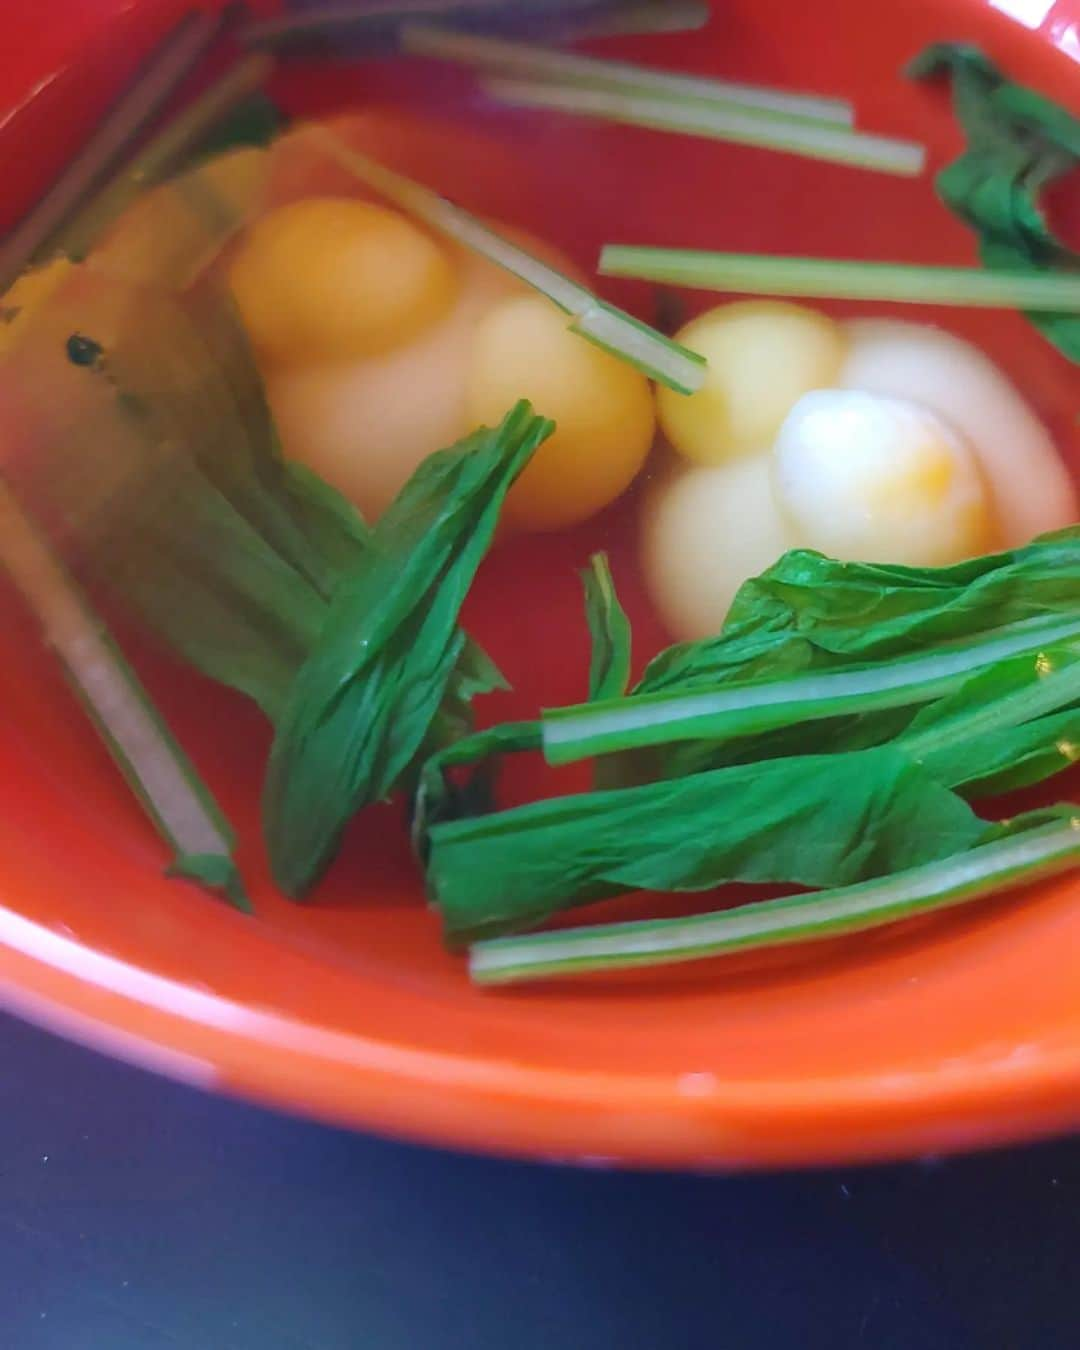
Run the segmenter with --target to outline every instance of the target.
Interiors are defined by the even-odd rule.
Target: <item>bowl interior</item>
[[[354,824],[334,868],[309,905],[290,905],[269,884],[258,828],[258,792],[268,733],[256,711],[135,641],[139,667],[237,827],[259,917],[248,922],[186,884],[162,877],[165,854],[89,729],[29,618],[5,589],[0,597],[0,699],[7,715],[0,745],[0,976],[12,1005],[203,1080],[346,1120],[477,1147],[674,1162],[792,1161],[964,1144],[1080,1118],[1080,1000],[1076,999],[1080,887],[1066,880],[961,915],[767,962],[716,964],[497,995],[473,990],[424,906],[397,805],[375,808]],[[475,209],[550,237],[588,270],[606,240],[963,264],[974,259],[973,239],[934,198],[931,176],[913,182],[655,133],[486,111],[457,73],[410,74],[392,63],[362,69],[288,67],[275,90],[289,111],[317,114],[366,108],[393,160]],[[945,90],[913,87],[898,74],[901,63],[932,39],[976,38],[1016,76],[1075,106],[1080,8],[1052,6],[1037,29],[975,0],[885,6],[830,0],[814,5],[725,0],[707,33],[601,46],[670,66],[854,97],[861,125],[924,141],[936,168],[960,147]],[[576,570],[598,546],[607,548],[634,626],[638,665],[666,641],[636,577],[633,498],[574,533],[505,543],[469,598],[466,623],[515,681],[515,692],[484,701],[485,721],[517,716],[582,696],[587,645]],[[115,20],[132,25],[124,42],[86,43],[80,66],[43,44],[35,57],[59,72],[0,134],[0,152],[19,160],[15,137],[32,136],[46,164],[61,160],[129,57],[165,25],[174,7],[144,3]],[[932,317],[980,345],[1006,369],[1054,431],[1070,464],[1080,469],[1076,371],[1018,315],[951,312]],[[626,901],[620,914],[714,907],[712,897]],[[657,298],[645,285],[604,286],[610,297],[650,318]],[[540,770],[523,763],[507,777],[509,798],[536,792]],[[1080,222],[1080,184],[1055,205],[1067,230]],[[40,185],[39,161],[16,184],[27,200]],[[689,313],[708,301],[688,294]]]

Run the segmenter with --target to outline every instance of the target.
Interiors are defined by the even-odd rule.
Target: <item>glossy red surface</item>
[[[1080,1124],[1080,888],[1073,879],[939,922],[752,967],[708,963],[685,970],[499,994],[474,991],[424,908],[396,809],[377,809],[357,823],[315,903],[298,909],[270,888],[257,828],[257,784],[268,735],[253,709],[145,652],[139,664],[242,834],[241,863],[253,880],[259,917],[249,921],[161,874],[165,857],[14,600],[5,594],[0,693],[6,729],[0,747],[0,995],[10,1008],[106,1049],[218,1088],[359,1126],[491,1151],[675,1165],[762,1165],[933,1151],[994,1142]],[[380,152],[478,209],[545,234],[587,268],[605,239],[957,263],[973,259],[972,239],[934,200],[930,179],[911,182],[639,131],[487,113],[452,97],[468,85],[453,73],[408,80],[390,64],[368,71],[289,69],[276,91],[289,108],[315,113],[367,107]],[[865,127],[922,139],[938,167],[960,144],[942,91],[911,87],[897,73],[902,62],[932,39],[976,39],[1014,74],[1080,111],[1079,0],[908,0],[906,4],[724,0],[707,34],[653,39],[648,52],[655,63],[852,96]],[[64,161],[143,50],[181,8],[164,0],[61,0],[16,14],[15,61],[0,72],[0,142],[6,185],[1,209],[12,219]],[[664,640],[634,577],[632,502],[568,536],[506,543],[469,598],[468,623],[517,682],[517,692],[488,701],[491,720],[580,695],[586,650],[575,569],[598,544],[609,549],[645,655]],[[951,315],[948,325],[979,342],[1012,373],[1078,464],[1078,373],[1015,315]],[[647,313],[648,292],[626,285],[609,293]],[[1063,220],[1080,223],[1080,190],[1060,202]],[[604,50],[639,55],[635,43],[609,43]]]

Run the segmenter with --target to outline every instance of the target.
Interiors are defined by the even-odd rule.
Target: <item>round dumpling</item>
[[[1004,547],[1023,545],[1036,535],[1074,523],[1079,513],[1075,487],[1049,433],[1007,377],[981,351],[956,336],[931,326],[889,319],[859,319],[845,325],[851,345],[839,377],[840,387],[886,395],[920,404],[958,432],[978,456]]]

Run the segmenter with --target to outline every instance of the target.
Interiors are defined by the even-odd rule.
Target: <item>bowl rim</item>
[[[1027,1052],[906,1072],[747,1082],[704,1074],[641,1074],[564,1070],[427,1050],[345,1032],[199,990],[82,944],[11,910],[0,908],[0,1007],[86,1046],[187,1083],[348,1127],[476,1152],[591,1164],[696,1169],[741,1169],[874,1161],[968,1150],[1080,1128],[1080,1044],[1026,1048]]]

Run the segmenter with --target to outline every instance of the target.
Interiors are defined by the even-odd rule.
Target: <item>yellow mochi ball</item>
[[[455,269],[442,244],[402,214],[372,202],[342,198],[307,198],[269,212],[251,228],[230,269],[230,288],[252,341],[264,360],[293,365],[345,360],[385,352],[408,341],[448,311],[456,291]]]
[[[658,413],[662,429],[673,448],[685,458],[714,465],[770,444],[793,405],[807,392],[837,383],[848,347],[843,329],[822,313],[781,301],[746,301],[717,306],[694,319],[677,334],[678,341],[703,355],[709,361],[705,385],[690,397],[662,388],[658,391]]]
[[[474,336],[466,384],[466,403],[469,425],[497,423],[518,398],[528,398],[538,412],[556,422],[556,432],[544,443],[509,494],[504,516],[511,525],[530,530],[551,530],[581,522],[607,505],[629,486],[647,457],[655,433],[655,409],[651,387],[645,376],[571,331],[568,317],[542,296],[526,295],[501,301],[482,319]]]

